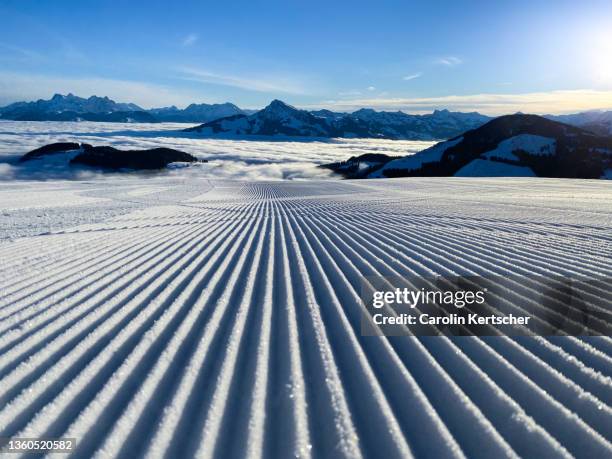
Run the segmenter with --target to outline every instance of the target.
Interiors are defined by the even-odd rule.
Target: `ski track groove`
[[[136,210],[110,219],[0,243],[0,436],[78,438],[73,457],[122,458],[149,457],[349,457],[603,457],[612,455],[612,339],[608,337],[362,337],[360,289],[364,276],[492,275],[508,277],[501,301],[528,300],[545,287],[544,276],[612,277],[612,209],[609,189],[589,181],[518,181],[520,190],[501,180],[450,180],[444,179],[313,182],[240,182],[191,179],[136,201],[128,193],[139,185],[128,180],[111,191],[113,200],[138,203]],[[576,292],[591,300],[612,293],[597,285],[580,285]],[[575,199],[565,206],[550,194],[568,187]],[[517,283],[515,276],[528,276],[530,283]],[[535,303],[535,314],[551,313]],[[611,311],[601,308],[600,317],[609,319]]]

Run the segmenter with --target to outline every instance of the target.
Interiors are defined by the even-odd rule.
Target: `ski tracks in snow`
[[[76,437],[75,457],[426,457],[604,457],[612,454],[612,341],[607,337],[575,338],[527,338],[361,337],[359,289],[363,276],[498,275],[612,276],[612,193],[605,182],[522,179],[422,179],[357,182],[213,182],[189,179],[180,183],[154,182],[150,193],[134,194],[138,184],[126,179],[109,192],[109,199],[130,199],[138,209],[111,218],[0,243],[0,435],[4,437]],[[528,297],[534,289],[518,286],[509,296]],[[12,196],[0,189],[0,204]],[[61,184],[62,197],[71,185]]]

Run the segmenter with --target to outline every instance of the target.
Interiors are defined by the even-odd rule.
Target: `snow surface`
[[[164,147],[178,149],[210,161],[206,164],[199,164],[180,172],[180,177],[191,174],[199,177],[265,180],[319,178],[338,178],[331,171],[315,167],[319,164],[341,161],[367,153],[384,153],[396,156],[408,155],[430,146],[435,142],[423,141],[399,141],[372,139],[332,139],[328,140],[259,138],[255,140],[238,139],[234,140],[202,138],[201,134],[181,132],[186,124],[176,123],[148,124],[144,123],[44,122],[0,121],[0,180],[41,178],[47,171],[37,171],[26,165],[17,166],[13,163],[24,153],[52,142],[82,142],[97,145],[109,145],[123,149],[138,149]],[[87,174],[79,170],[75,173],[68,171],[64,178],[91,178],[91,173]],[[53,177],[58,178],[59,171],[55,171]],[[10,165],[1,161],[13,161]]]
[[[510,160],[519,161],[519,158],[513,153],[519,149],[532,155],[551,155],[555,154],[556,148],[556,140],[551,138],[529,134],[521,134],[507,139],[499,143],[495,149],[485,153],[482,156],[487,159],[500,158]]]
[[[475,159],[465,166],[458,170],[455,174],[456,177],[535,177],[535,174],[530,167],[513,165],[496,161],[480,159]]]
[[[360,181],[213,181],[192,176],[106,181],[15,182],[0,184],[0,209],[13,209],[0,218],[0,436],[78,438],[74,457],[351,457],[538,457],[608,458],[612,453],[612,342],[609,337],[457,338],[361,337],[359,329],[361,309],[359,295],[362,277],[460,274],[612,276],[612,191],[607,183],[598,180],[433,178]],[[7,223],[19,218],[19,211],[48,213],[53,224],[18,235]],[[83,221],[75,220],[65,204],[74,202]]]

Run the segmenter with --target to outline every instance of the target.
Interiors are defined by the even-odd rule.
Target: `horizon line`
[[[0,107],[4,108],[15,103],[28,103],[51,100],[58,95],[63,97],[72,96],[87,100],[93,97],[106,98],[115,103],[136,105],[144,111],[174,107],[180,110],[184,110],[191,105],[216,105],[231,104],[242,110],[253,110],[258,111],[263,109],[276,100],[298,109],[308,111],[329,110],[334,112],[350,114],[363,109],[369,109],[379,112],[399,112],[409,115],[421,115],[432,114],[438,111],[447,111],[453,113],[475,113],[486,116],[493,117],[522,113],[544,116],[549,115],[553,116],[583,113],[612,111],[612,91],[582,90],[558,90],[549,92],[514,94],[501,94],[487,93],[459,96],[454,95],[424,98],[401,98],[353,99],[330,100],[311,104],[291,104],[277,97],[272,97],[269,103],[261,107],[249,107],[227,100],[223,102],[192,102],[184,104],[159,105],[151,104],[147,107],[135,102],[122,100],[114,96],[93,94],[84,97],[69,91],[64,94],[60,92],[55,92],[47,99],[40,97],[18,99]],[[543,101],[536,102],[525,100],[530,96],[536,95],[549,97],[549,102],[555,103],[549,96],[560,95],[585,96],[586,100],[602,94],[609,96],[609,105],[599,106],[589,106],[585,104],[580,107],[571,108],[567,107],[561,110],[542,110],[541,105]],[[516,108],[501,112],[499,108],[512,106]],[[528,105],[538,106],[540,110],[530,110]],[[410,110],[401,106],[406,105],[420,108]],[[487,112],[486,107],[497,109],[495,113]],[[479,110],[475,105],[482,104],[485,110]],[[527,105],[523,107],[517,106],[518,104]],[[449,104],[443,104],[444,100]]]

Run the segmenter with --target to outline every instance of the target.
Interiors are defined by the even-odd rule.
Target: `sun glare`
[[[595,34],[589,44],[588,42],[591,67],[591,74],[595,81],[599,83],[612,83],[612,33],[608,32]]]

